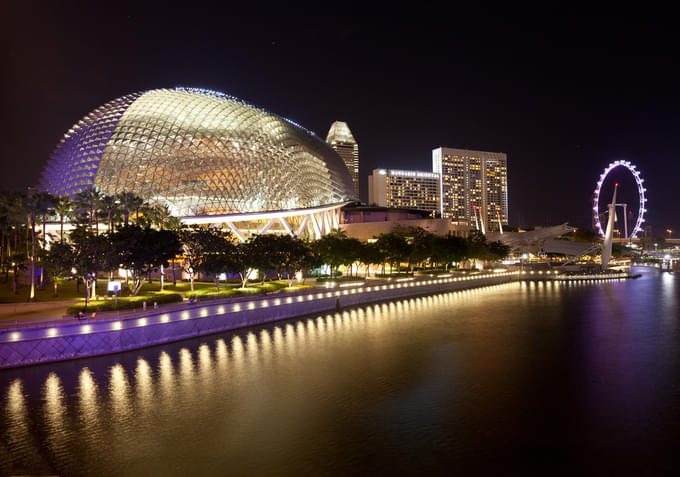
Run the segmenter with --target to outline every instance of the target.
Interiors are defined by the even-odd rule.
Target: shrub
[[[67,313],[72,314],[80,312],[92,312],[107,311],[143,308],[143,302],[147,301],[147,307],[152,307],[154,302],[161,304],[179,302],[183,301],[180,293],[154,293],[149,295],[130,297],[119,297],[117,306],[114,300],[100,300],[90,301],[86,308],[84,302],[73,305],[67,308]]]

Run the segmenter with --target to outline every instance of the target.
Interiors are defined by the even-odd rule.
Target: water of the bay
[[[640,270],[644,275],[637,280],[589,283],[518,283],[360,307],[126,353],[0,372],[0,474],[117,475],[382,475],[511,473],[586,474],[607,470],[614,474],[666,474],[675,472],[680,436],[680,275]]]

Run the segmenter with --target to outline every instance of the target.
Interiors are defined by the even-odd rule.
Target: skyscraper
[[[481,212],[481,216],[485,230],[498,230],[498,220],[507,225],[508,215],[507,154],[499,153],[440,147],[432,150],[433,171],[440,174],[441,178],[440,192],[442,217],[449,218],[453,221],[463,222],[475,227],[475,209]]]
[[[439,174],[431,172],[398,170],[382,169],[374,169],[372,173],[368,178],[369,190],[369,204],[375,204],[386,207],[405,208],[411,208],[439,212],[440,208],[439,196],[440,192]]]
[[[339,121],[335,121],[331,126],[328,133],[326,141],[341,157],[347,166],[353,181],[355,189],[355,199],[359,200],[359,160],[358,145],[349,128],[347,123]]]

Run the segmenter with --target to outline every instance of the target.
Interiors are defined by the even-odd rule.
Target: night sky
[[[2,188],[17,190],[36,183],[45,161],[66,130],[92,110],[110,100],[135,91],[180,85],[213,89],[233,95],[292,120],[324,137],[333,120],[347,121],[360,146],[362,199],[367,200],[366,176],[375,167],[431,170],[431,149],[441,145],[508,153],[510,224],[527,226],[563,223],[590,227],[590,201],[598,174],[611,161],[624,158],[639,166],[648,188],[648,222],[659,236],[669,227],[680,234],[680,210],[678,206],[680,118],[677,17],[666,11],[571,11],[562,5],[545,11],[496,10],[490,6],[479,10],[371,11],[340,2],[313,5],[303,13],[289,10],[270,12],[262,5],[250,12],[233,10],[225,1],[215,8],[186,2],[175,7],[169,2],[147,7],[128,7],[118,2],[70,4],[22,2],[3,11],[2,137]]]

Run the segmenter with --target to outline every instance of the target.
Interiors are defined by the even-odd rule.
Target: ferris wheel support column
[[[608,207],[609,215],[601,255],[601,263],[603,271],[607,269],[608,263],[611,257],[614,224],[616,220],[616,197],[618,186],[616,183],[615,186],[611,204]]]

